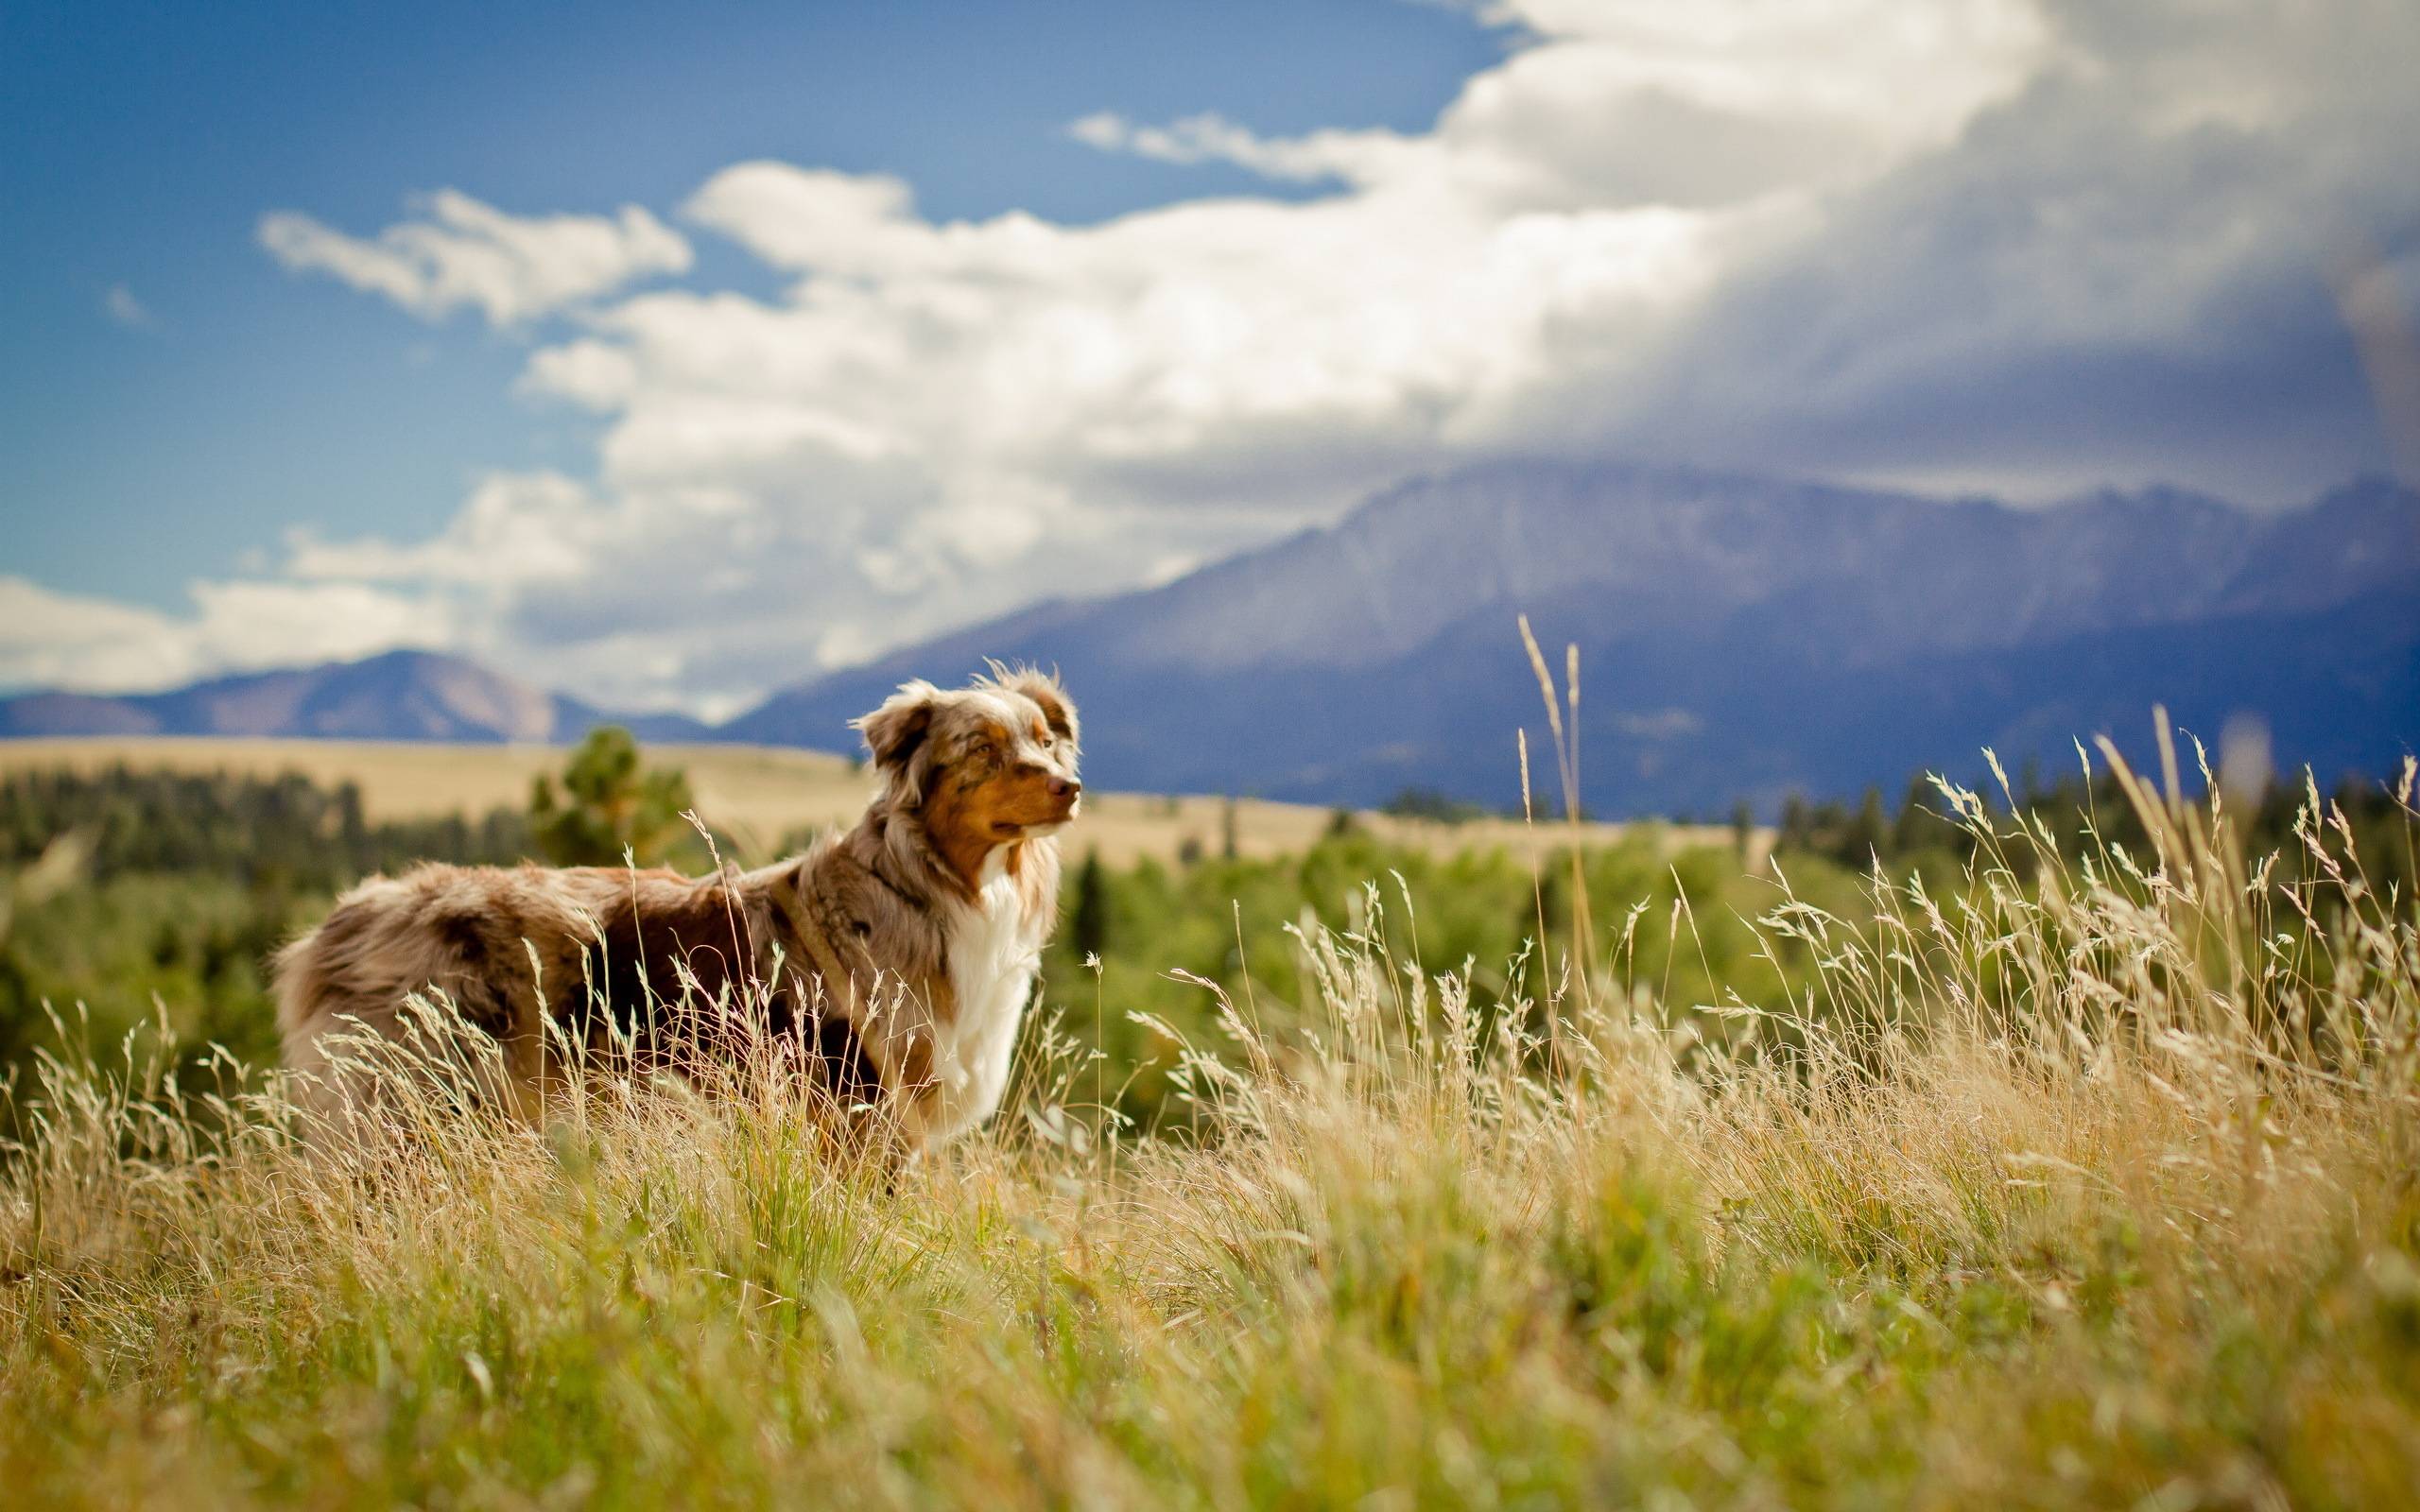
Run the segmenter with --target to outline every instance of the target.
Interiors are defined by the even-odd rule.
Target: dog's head
[[[1052,834],[1076,816],[1080,803],[1078,719],[1074,704],[1054,676],[994,664],[991,675],[959,690],[943,690],[921,679],[905,684],[878,709],[856,721],[885,781],[885,797],[894,811],[917,813],[944,854],[955,860],[985,854],[994,847]]]

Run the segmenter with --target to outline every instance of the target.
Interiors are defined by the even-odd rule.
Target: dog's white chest
[[[937,1083],[927,1122],[928,1138],[946,1140],[994,1113],[1005,1090],[1018,1028],[1039,965],[1039,948],[1025,917],[1024,898],[1014,879],[1005,872],[1005,850],[995,850],[985,864],[976,904],[963,910],[950,942],[950,971],[957,1010],[953,1022],[935,1025],[934,1068]]]

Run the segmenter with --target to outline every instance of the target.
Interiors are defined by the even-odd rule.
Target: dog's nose
[[[1053,798],[1071,799],[1081,794],[1081,782],[1071,779],[1053,777],[1050,782],[1048,791]]]

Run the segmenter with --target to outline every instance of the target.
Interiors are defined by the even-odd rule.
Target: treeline
[[[1179,1049],[1158,1025],[1172,1025],[1205,1049],[1232,1050],[1214,1020],[1214,983],[1253,1022],[1274,1030],[1313,1022],[1317,980],[1305,967],[1301,938],[1322,925],[1385,941],[1381,954],[1403,971],[1394,991],[1468,968],[1483,1000],[1573,990],[1560,962],[1584,926],[1597,970],[1641,1012],[1738,1001],[1772,1011],[1797,1002],[1813,979],[1812,954],[1796,940],[1763,938],[1750,923],[1781,897],[1772,879],[1749,875],[1727,843],[1671,851],[1649,831],[1584,850],[1576,885],[1566,851],[1530,859],[1500,845],[1444,851],[1389,843],[1355,825],[1338,828],[1297,855],[1166,861],[1146,857],[1119,868],[1082,851],[1079,825],[1057,932],[1045,955],[1041,1010],[1063,1015],[1063,1032],[1107,1052],[1101,1100],[1146,1123],[1167,1114],[1164,1071]],[[1822,861],[1791,869],[1792,887],[1803,900],[1848,919],[1866,906],[1859,878]],[[1080,1101],[1096,1091],[1085,1083],[1072,1089]]]
[[[276,1051],[268,995],[268,960],[277,949],[320,918],[335,896],[364,877],[428,861],[508,865],[532,859],[565,864],[705,865],[705,847],[681,815],[692,802],[681,773],[646,769],[626,731],[596,731],[557,774],[536,780],[527,810],[372,821],[354,783],[322,786],[297,773],[268,776],[113,767],[21,772],[0,782],[0,1081],[20,1074],[36,1052],[56,1042],[52,1018],[100,1051],[164,1013],[190,1057],[216,1041],[256,1065],[273,1062]]]
[[[1855,807],[1835,800],[1819,803],[1794,797],[1784,805],[1774,849],[1783,855],[1814,855],[1856,870],[1879,863],[1899,870],[1931,858],[1969,862],[1980,842],[1973,830],[1957,822],[1948,800],[1927,776],[1912,778],[1895,807],[1887,805],[1879,789],[1870,789]],[[2012,782],[2012,792],[1979,794],[2005,832],[2019,812],[2051,834],[2061,855],[2073,862],[2106,845],[2148,859],[2152,852],[2145,824],[2111,772],[2097,771],[2088,782],[2080,772],[2048,782],[2030,765]],[[2412,895],[2413,863],[2409,813],[2394,787],[2377,779],[2346,778],[2322,796],[2331,832],[2341,821],[2376,888],[2400,884],[2405,897]],[[2299,867],[2303,849],[2293,831],[2309,799],[2308,788],[2271,782],[2256,802],[2221,803],[2246,855],[2278,854],[2282,866]],[[2010,850],[2010,860],[2022,863],[2028,852]]]
[[[16,773],[0,782],[0,1078],[53,1040],[51,1015],[101,1048],[164,1011],[189,1050],[215,1040],[259,1063],[275,1056],[266,980],[268,957],[355,880],[424,860],[509,864],[540,854],[527,816],[518,811],[372,822],[354,784],[322,787],[298,773],[270,777],[118,767]]]
[[[0,782],[0,868],[28,865],[60,837],[73,835],[87,850],[83,866],[94,882],[139,872],[209,876],[257,885],[330,891],[368,874],[427,859],[470,863],[512,863],[538,853],[527,816],[501,808],[476,819],[458,816],[370,822],[354,783],[324,788],[295,772],[273,777],[136,769],[120,765],[88,773],[66,770],[20,772]]]
[[[709,862],[682,813],[689,796],[678,771],[650,769],[625,735],[594,738],[533,790],[530,810],[463,818],[371,823],[353,786],[321,787],[297,775],[269,778],[125,770],[26,774],[0,782],[0,885],[14,892],[13,923],[0,927],[0,1074],[52,1040],[44,1005],[77,1027],[84,1005],[91,1040],[104,1047],[163,1008],[188,1046],[215,1040],[259,1064],[274,1060],[267,960],[358,877],[424,861],[617,864],[622,854],[700,869]],[[1310,996],[1294,931],[1308,922],[1389,933],[1391,957],[1427,976],[1473,963],[1489,990],[1499,990],[1545,929],[1550,952],[1564,948],[1575,926],[1568,867],[1550,858],[1539,868],[1497,848],[1443,854],[1383,843],[1348,821],[1303,854],[1256,860],[1219,854],[1112,867],[1084,852],[1080,828],[1040,1006],[1124,1068],[1165,1068],[1177,1046],[1137,1013],[1209,1044],[1219,1040],[1210,993],[1184,976],[1218,983],[1275,1024],[1293,1017]],[[1609,915],[1597,920],[1600,949],[1611,958],[1630,907],[1646,910],[1620,967],[1664,1001],[1701,1003],[1727,985],[1769,1005],[1786,997],[1785,984],[1740,922],[1771,902],[1771,885],[1744,876],[1728,846],[1671,857],[1647,836],[1590,851],[1585,887]],[[1167,1083],[1150,1069],[1080,1090],[1144,1120],[1159,1116]],[[36,898],[19,885],[60,835],[76,835],[80,863],[74,883]],[[1834,907],[1855,907],[1853,878],[1793,875]],[[1703,938],[1673,934],[1681,892],[1689,894]],[[1532,995],[1544,981],[1533,964],[1524,977]]]
[[[1768,1009],[1805,1000],[1816,967],[1794,940],[1763,938],[1749,924],[1781,897],[1771,871],[1751,866],[1750,835],[1673,854],[1649,831],[1586,852],[1575,892],[1567,857],[1531,863],[1499,848],[1472,847],[1445,853],[1383,843],[1347,816],[1303,854],[1238,859],[1229,847],[1114,868],[1086,853],[1080,826],[1038,1009],[1080,1040],[1107,1052],[1098,1087],[1070,1088],[1147,1121],[1166,1114],[1164,1068],[1178,1053],[1163,1023],[1206,1046],[1221,1040],[1203,981],[1219,985],[1263,1022],[1282,1025],[1310,999],[1298,932],[1319,925],[1386,934],[1388,957],[1423,978],[1472,965],[1483,993],[1537,997],[1554,962],[1584,929],[1598,968],[1637,1001],[1680,1008],[1731,1001]],[[44,1006],[75,1022],[87,1005],[92,1040],[104,1045],[164,1010],[187,1045],[216,1040],[258,1064],[274,1060],[266,961],[355,879],[424,861],[673,864],[696,871],[709,862],[683,813],[690,796],[679,771],[649,769],[627,736],[613,732],[568,755],[562,772],[534,785],[529,812],[371,823],[352,784],[323,788],[296,774],[271,778],[128,770],[27,773],[0,782],[0,1076],[51,1039]],[[1846,920],[1864,915],[1866,868],[1953,876],[1978,845],[1929,782],[1913,783],[1895,806],[1872,792],[1858,804],[1791,802],[1776,846],[1793,895]],[[2149,857],[2142,824],[2111,781],[2016,783],[2017,805],[2039,816],[2071,860],[2101,842]],[[2411,888],[2412,832],[2393,794],[2377,783],[2346,783],[2333,797],[2375,888]],[[2235,809],[2248,853],[2293,856],[2297,793],[2286,788]],[[1439,820],[1468,816],[1432,794],[1401,807]],[[43,857],[63,834],[75,880],[63,886]],[[2029,866],[2028,847],[2008,846],[2012,864]]]

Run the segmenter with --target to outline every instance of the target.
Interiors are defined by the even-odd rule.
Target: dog
[[[1055,922],[1061,868],[1057,836],[1080,809],[1078,711],[1056,676],[994,665],[962,690],[912,680],[853,726],[862,733],[880,784],[857,824],[769,868],[692,879],[668,869],[420,867],[394,878],[372,877],[342,897],[322,923],[274,957],[274,988],[285,1062],[300,1074],[302,1100],[325,1114],[350,1113],[377,1099],[377,1078],[360,1070],[359,1041],[429,1049],[410,998],[440,993],[500,1048],[506,1096],[522,1111],[543,1106],[547,1086],[566,1079],[569,1060],[616,1045],[659,1068],[730,1063],[752,1045],[775,1047],[839,1106],[876,1116],[911,1148],[941,1143],[980,1124],[999,1107],[1042,949]]]

